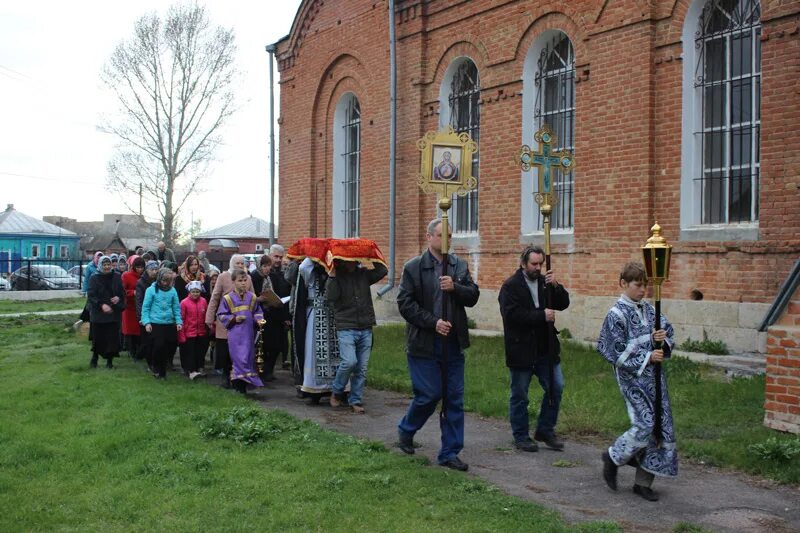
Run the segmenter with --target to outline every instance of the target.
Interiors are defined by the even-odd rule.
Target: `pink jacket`
[[[205,323],[205,317],[208,305],[205,299],[201,297],[194,301],[189,295],[180,303],[181,315],[183,325],[178,335],[178,339],[179,343],[185,343],[187,338],[202,337],[207,335]]]

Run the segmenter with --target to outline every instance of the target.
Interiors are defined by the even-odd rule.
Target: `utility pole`
[[[274,125],[275,121],[274,112],[274,83],[273,78],[274,66],[273,68],[274,54],[276,49],[275,44],[266,45],[266,50],[269,55],[270,103],[270,126],[269,131],[270,159],[270,245],[275,244],[275,212],[274,208],[275,202],[275,158],[274,135]]]

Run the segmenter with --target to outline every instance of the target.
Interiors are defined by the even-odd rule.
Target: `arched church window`
[[[575,109],[575,57],[572,44],[567,35],[559,31],[554,31],[545,41],[538,56],[534,81],[535,87],[534,127],[529,137],[546,124],[556,133],[557,144],[552,147],[557,150],[568,150],[574,153]],[[574,172],[563,172],[554,168],[553,188],[558,200],[554,207],[551,218],[552,229],[572,229],[574,225]],[[537,218],[536,230],[542,230],[542,218],[540,214]]]
[[[708,0],[700,12],[695,34],[694,93],[700,104],[695,116],[694,137],[696,155],[692,171],[695,215],[693,222],[703,224],[726,224],[758,222],[758,199],[760,164],[759,142],[760,136],[761,46],[760,3],[752,0]]]
[[[361,111],[358,99],[351,93],[346,93],[340,100],[335,111],[333,139],[334,145],[334,177],[333,206],[333,236],[339,238],[359,237],[360,228],[360,163],[361,141]]]
[[[449,115],[449,123],[456,132],[467,132],[475,142],[479,144],[480,134],[480,110],[479,106],[480,88],[478,69],[474,62],[468,58],[461,58],[450,68],[455,67],[450,83],[447,99]],[[478,232],[478,186],[464,196],[453,195],[452,209],[453,233]],[[477,151],[473,156],[472,163],[472,175],[479,180],[479,155]]]

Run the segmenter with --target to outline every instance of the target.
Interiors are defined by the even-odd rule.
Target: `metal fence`
[[[0,258],[0,290],[79,290],[87,261],[80,259],[64,259],[48,258],[26,259],[15,257],[9,258]]]

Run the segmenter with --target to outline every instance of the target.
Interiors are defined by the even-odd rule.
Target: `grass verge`
[[[72,298],[63,298],[48,300],[26,301],[4,300],[0,300],[0,314],[21,313],[69,310],[79,310],[83,309],[86,299],[82,297],[74,297]],[[78,318],[77,313],[74,320]]]
[[[800,484],[800,455],[787,456],[779,453],[757,453],[762,443],[769,451],[779,445],[791,450],[799,438],[763,427],[764,377],[728,379],[713,367],[677,357],[665,363],[679,447],[682,455],[705,464],[737,469],[785,483]],[[588,436],[599,443],[607,443],[629,427],[628,417],[610,366],[594,350],[577,343],[567,341],[562,343],[562,368],[566,383],[560,411],[558,431],[574,438]],[[466,355],[465,382],[465,408],[494,418],[507,418],[510,381],[504,358],[503,340],[499,337],[473,337]],[[370,361],[369,386],[410,393],[403,326],[387,325],[375,329],[375,343]],[[529,413],[534,424],[542,397],[541,389],[534,380],[531,388]]]
[[[0,531],[234,531],[254,528],[276,531],[572,531],[556,513],[499,492],[490,485],[463,474],[424,466],[424,461],[387,452],[382,443],[362,441],[293,418],[283,412],[255,410],[252,402],[223,390],[183,380],[156,381],[124,358],[115,370],[89,369],[86,340],[69,332],[63,317],[0,319],[0,519]],[[583,531],[618,531],[616,524],[599,522],[580,525]]]

